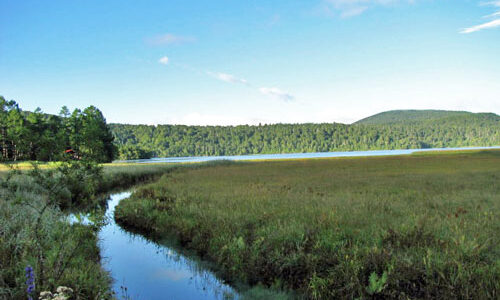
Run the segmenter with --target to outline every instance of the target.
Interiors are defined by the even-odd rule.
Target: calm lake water
[[[103,258],[103,264],[105,269],[110,271],[115,282],[113,287],[119,298],[122,294],[122,286],[126,287],[128,296],[135,300],[164,299],[237,299],[237,294],[230,286],[226,285],[213,274],[202,267],[194,261],[180,254],[168,247],[149,241],[140,235],[129,233],[116,224],[113,217],[115,207],[121,200],[130,196],[130,191],[111,195],[108,201],[108,208],[106,213],[109,218],[109,224],[103,227],[99,233],[101,254]]]
[[[142,163],[171,163],[194,162],[202,162],[218,160],[232,160],[236,161],[253,160],[264,160],[287,159],[319,158],[338,157],[351,157],[374,156],[406,155],[418,152],[439,151],[462,150],[477,150],[500,149],[500,146],[496,146],[492,147],[477,147],[455,148],[440,148],[418,149],[388,150],[357,151],[341,152],[325,152],[303,153],[277,154],[238,155],[236,156],[204,156],[182,157],[155,158],[123,161],[117,161],[119,162]]]

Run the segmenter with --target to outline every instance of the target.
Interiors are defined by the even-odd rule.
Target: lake
[[[219,160],[246,161],[244,160],[266,160],[289,159],[321,158],[342,157],[384,156],[397,155],[407,155],[420,152],[439,151],[472,150],[477,150],[500,149],[500,146],[495,146],[491,147],[475,147],[453,148],[439,148],[417,149],[385,150],[357,151],[341,152],[324,152],[302,153],[272,154],[241,155],[229,156],[202,156],[156,158],[121,161],[116,162],[145,163],[184,163],[203,162]]]

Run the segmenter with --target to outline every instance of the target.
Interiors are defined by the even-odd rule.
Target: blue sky
[[[392,109],[442,109],[500,113],[500,1],[450,0],[322,0],[176,1],[22,1],[0,0],[0,95],[19,102],[24,110],[32,110],[39,106],[44,112],[57,113],[62,105],[72,108],[95,105],[102,110],[109,122],[160,124],[236,124],[326,122],[351,122],[375,113]]]

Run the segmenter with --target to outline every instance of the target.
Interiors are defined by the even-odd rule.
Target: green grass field
[[[259,283],[279,289],[291,289],[308,298],[326,299],[339,298],[456,298],[497,299],[500,295],[500,151],[484,151],[387,157],[319,159],[215,164],[207,167],[181,168],[164,176],[158,181],[138,189],[131,198],[121,202],[114,216],[121,224],[134,227],[157,238],[174,235],[185,248],[194,249],[204,258],[214,262],[225,278],[234,282]]]

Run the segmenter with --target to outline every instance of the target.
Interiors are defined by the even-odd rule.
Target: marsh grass
[[[75,299],[110,299],[114,297],[111,288],[112,280],[108,272],[102,269],[98,240],[99,222],[88,226],[67,222],[67,210],[93,210],[97,200],[101,198],[99,194],[108,192],[113,189],[130,187],[131,185],[153,179],[172,170],[173,165],[106,166],[102,169],[92,165],[77,167],[70,165],[65,168],[63,162],[56,165],[44,168],[22,167],[19,172],[4,172],[0,182],[0,299],[27,299],[24,269],[29,265],[34,267],[36,290],[37,294],[43,290],[53,290],[58,286],[69,286],[75,291]]]
[[[344,298],[430,298],[495,299],[499,297],[500,283],[500,157],[500,151],[493,151],[363,158],[298,160],[214,165],[210,167],[180,168],[162,177],[159,181],[139,188],[130,199],[123,200],[116,209],[115,218],[119,222],[159,237],[173,234],[183,246],[194,250],[204,258],[214,262],[227,280],[282,289],[296,290],[306,298],[321,299]]]

